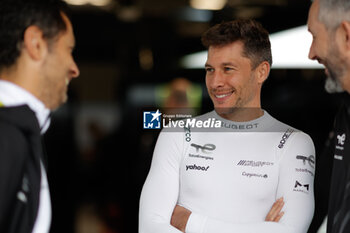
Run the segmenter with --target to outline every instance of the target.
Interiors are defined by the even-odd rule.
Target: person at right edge
[[[317,61],[325,66],[326,80],[326,90],[329,92],[343,92],[343,102],[336,116],[334,128],[334,154],[328,210],[327,233],[346,233],[350,232],[350,144],[350,78],[350,0],[314,0],[310,8],[308,18],[308,29],[313,38],[309,53],[309,58]]]

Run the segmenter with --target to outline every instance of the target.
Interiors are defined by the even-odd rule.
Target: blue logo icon
[[[159,110],[155,111],[147,111],[143,112],[143,128],[146,129],[160,129],[161,127],[161,122],[160,117],[162,113],[159,112]]]

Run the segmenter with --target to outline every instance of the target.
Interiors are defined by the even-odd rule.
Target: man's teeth
[[[223,98],[230,95],[231,94],[224,94],[220,95],[214,95],[218,98]]]

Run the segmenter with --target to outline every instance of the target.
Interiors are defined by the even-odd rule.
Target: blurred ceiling
[[[179,59],[185,55],[203,50],[200,40],[201,34],[211,26],[217,23],[238,18],[252,18],[260,21],[267,30],[271,33],[299,26],[306,23],[310,2],[306,0],[65,0],[71,4],[72,14],[72,19],[76,36],[77,45],[75,55],[77,62],[88,63],[106,63],[113,64],[118,70],[118,74],[124,79],[135,79],[139,81],[146,77],[150,79],[151,75],[155,81],[163,78],[164,74],[175,73],[182,69],[179,65]],[[213,10],[196,9],[192,6],[203,6],[205,1],[222,4],[222,9]]]

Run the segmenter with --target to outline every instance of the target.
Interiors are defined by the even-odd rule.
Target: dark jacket
[[[33,111],[27,105],[16,107],[0,107],[0,233],[31,233],[37,216],[39,203],[41,175],[40,159],[42,159],[43,153],[39,123]]]
[[[336,117],[334,141],[334,155],[332,177],[329,202],[327,230],[328,233],[346,233],[350,232],[350,95],[346,93],[344,95],[344,102]]]

